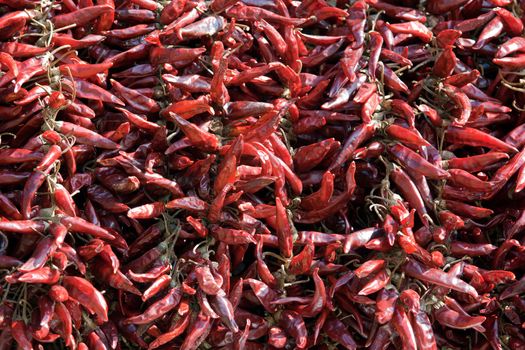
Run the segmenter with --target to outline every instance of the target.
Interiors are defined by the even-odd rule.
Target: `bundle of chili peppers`
[[[0,349],[368,349],[525,349],[525,42],[524,33],[525,1],[497,0],[210,0],[0,0]]]

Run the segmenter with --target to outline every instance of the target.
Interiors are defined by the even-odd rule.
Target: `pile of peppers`
[[[0,350],[21,349],[115,350],[120,349],[259,349],[482,350],[525,349],[525,34],[525,0],[0,0]]]

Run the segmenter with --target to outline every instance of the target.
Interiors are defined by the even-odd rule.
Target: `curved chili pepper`
[[[417,343],[414,330],[404,309],[400,305],[396,305],[393,316],[393,320],[392,324],[394,328],[399,335],[402,341],[403,349],[407,350],[410,349],[417,349]]]
[[[211,306],[216,312],[219,316],[221,320],[233,333],[236,333],[240,330],[234,318],[234,312],[232,304],[224,294],[219,294],[212,297],[211,302]]]
[[[427,350],[436,350],[438,349],[432,325],[426,312],[419,310],[410,315],[411,324],[414,331],[416,340],[419,348]]]
[[[96,269],[95,275],[102,281],[106,283],[112,287],[116,289],[123,290],[136,295],[141,295],[140,291],[136,288],[130,280],[119,270],[115,271],[107,262],[97,261],[94,265]]]
[[[38,339],[45,338],[49,333],[50,325],[49,325],[52,319],[54,312],[54,303],[46,296],[41,296],[38,300],[38,305],[40,316],[39,322],[37,328],[34,332],[34,336]]]
[[[212,273],[212,272],[208,266],[198,266],[194,269],[196,276],[197,280],[201,289],[207,294],[212,295],[216,295],[222,291],[221,287],[222,285],[222,278],[219,283]]]
[[[498,50],[495,55],[495,58],[499,59],[507,56],[513,53],[519,52],[520,53],[525,52],[525,42],[524,38],[520,37],[514,37],[510,39],[501,44],[498,48]]]
[[[181,289],[177,287],[169,290],[165,296],[161,299],[155,302],[148,307],[142,314],[135,316],[130,317],[123,321],[126,324],[146,324],[151,322],[163,316],[163,315],[177,307],[181,299],[182,295]]]
[[[75,348],[76,343],[74,338],[72,334],[73,330],[72,318],[67,307],[61,302],[57,302],[55,305],[55,313],[60,323],[59,331],[58,329],[56,333],[59,333],[65,341],[66,346],[73,348]]]
[[[504,300],[515,296],[521,294],[525,292],[525,277],[522,277],[520,280],[515,282],[508,287],[500,294],[499,298],[500,300]]]
[[[10,326],[11,333],[14,339],[20,348],[24,350],[32,350],[33,348],[30,339],[27,335],[28,330],[26,324],[22,321],[13,321]]]
[[[188,138],[193,146],[206,150],[213,151],[217,149],[219,145],[218,140],[215,135],[203,131],[195,125],[185,120],[174,113],[170,113],[171,118],[174,120]]]
[[[390,174],[391,178],[403,195],[407,200],[411,206],[415,208],[418,215],[425,226],[428,226],[427,212],[425,207],[424,202],[419,191],[413,182],[408,176],[405,172],[398,167],[394,167]]]
[[[345,324],[333,317],[329,317],[326,321],[322,329],[326,334],[329,338],[343,346],[345,349],[352,350],[356,349],[357,345],[351,334],[348,330]]]
[[[188,328],[188,335],[181,346],[181,350],[193,350],[197,349],[206,338],[211,330],[209,326],[210,326],[210,317],[205,315],[203,312],[199,312],[196,318],[190,325]]]
[[[284,310],[280,315],[279,321],[279,325],[289,334],[295,339],[295,344],[298,349],[304,349],[307,345],[307,332],[306,327],[302,318],[299,313],[288,310]]]
[[[331,171],[345,163],[360,144],[372,137],[375,131],[376,127],[374,124],[360,124],[345,141],[340,152],[335,159],[331,165],[328,170]]]
[[[317,316],[321,312],[325,305],[327,301],[326,289],[324,284],[318,273],[320,268],[315,268],[312,274],[315,285],[315,292],[310,303],[299,308],[296,310],[304,317],[312,317]]]
[[[289,273],[296,275],[304,274],[310,271],[312,264],[315,249],[314,244],[312,240],[308,239],[305,246],[302,251],[298,254],[292,257],[289,267]]]
[[[464,293],[469,294],[475,298],[479,297],[477,291],[470,285],[458,278],[447,275],[446,273],[438,269],[432,268],[428,268],[412,259],[409,259],[404,268],[405,273],[412,277],[417,278],[424,281],[455,290]]]
[[[93,286],[90,282],[81,277],[69,276],[64,276],[62,282],[63,285],[69,293],[70,297],[77,301],[92,314],[96,314],[99,319],[105,323],[108,319],[107,315],[108,309],[107,304],[102,294],[96,289]]]
[[[271,289],[263,282],[251,278],[244,281],[252,288],[254,293],[259,301],[268,312],[275,312],[276,308],[271,303],[276,297],[276,293]],[[232,304],[236,304],[232,302]]]
[[[292,250],[293,246],[293,237],[292,228],[289,221],[287,212],[280,199],[281,198],[276,198],[276,226],[277,224],[276,233],[278,238],[281,255],[286,258],[290,258],[293,254]]]
[[[116,109],[123,113],[126,118],[130,121],[130,123],[143,130],[147,131],[151,133],[155,133],[159,131],[161,128],[158,124],[150,122],[144,117],[135,114],[123,108],[117,107]],[[149,110],[146,112],[148,113],[151,111]],[[137,103],[139,103],[138,100]]]
[[[50,237],[45,237],[39,241],[31,257],[21,266],[17,269],[20,271],[26,272],[41,268],[47,261],[49,257],[53,254],[57,247],[54,243],[54,239]]]
[[[480,325],[486,321],[486,317],[480,316],[473,317],[461,314],[451,309],[447,305],[435,310],[434,314],[437,321],[441,324],[448,327],[456,329],[466,329],[475,327]]]

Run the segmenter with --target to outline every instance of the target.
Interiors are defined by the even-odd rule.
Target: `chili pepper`
[[[160,18],[160,22],[165,25],[166,25],[170,23],[177,18],[182,14],[185,8],[186,2],[185,0],[175,0],[170,2],[165,5],[161,12]]]
[[[256,250],[257,267],[257,271],[263,281],[267,284],[272,288],[277,286],[277,280],[273,275],[264,261],[262,254],[263,243],[263,239],[259,238],[257,241]]]
[[[287,338],[285,333],[281,328],[277,327],[271,327],[269,330],[268,339],[268,343],[275,348],[284,348],[286,344],[287,340]]]
[[[456,144],[465,145],[487,147],[505,152],[509,152],[513,153],[518,151],[515,148],[507,144],[502,141],[491,136],[481,131],[474,129],[466,127],[462,128],[456,127],[450,127],[447,129],[446,136],[447,140]]]
[[[45,237],[39,241],[34,251],[32,256],[21,266],[17,269],[20,271],[26,272],[41,268],[42,268],[51,254],[55,251],[57,247],[54,243],[53,238],[49,237]]]
[[[485,218],[493,214],[492,210],[485,208],[477,207],[469,205],[456,201],[450,200],[446,200],[445,204],[447,208],[456,213],[462,216],[470,217],[478,219]]]
[[[63,121],[55,123],[59,131],[65,134],[70,134],[74,136],[78,142],[106,149],[115,149],[119,148],[117,144],[110,140],[101,136],[98,134],[90,130],[74,124],[67,122],[61,122]]]
[[[45,224],[41,221],[27,220],[13,220],[11,221],[0,221],[0,231],[4,231],[9,232],[27,234],[36,233],[40,233],[44,232],[45,228]]]
[[[115,80],[111,79],[110,81],[116,95],[122,99],[131,109],[139,113],[152,114],[158,112],[160,108],[156,101],[150,98],[145,96],[137,91],[126,87],[119,83]]]
[[[475,298],[479,297],[477,291],[471,286],[458,278],[452,277],[440,270],[432,268],[428,268],[412,259],[409,259],[407,264],[404,266],[405,273],[415,278],[418,278],[424,281],[435,284],[461,292],[468,294]]]
[[[22,321],[13,321],[10,326],[11,333],[14,339],[18,345],[19,346],[24,350],[28,350],[33,349],[30,339],[27,335],[27,330],[28,332],[27,325]]]
[[[180,29],[196,21],[200,16],[201,11],[206,10],[205,6],[201,6],[197,5],[197,6],[186,12],[173,21],[167,26],[166,26],[162,32],[162,34],[167,35],[174,33],[176,34],[177,39],[182,40],[182,38],[180,35]]]
[[[211,302],[212,308],[216,311],[220,318],[223,323],[234,333],[238,332],[239,330],[234,318],[234,312],[233,307],[227,297],[223,294],[219,294],[214,296],[213,295]]]
[[[105,39],[105,36],[99,35],[89,34],[79,39],[74,38],[69,35],[60,33],[54,33],[52,38],[52,42],[58,47],[65,45],[69,45],[73,49],[80,49],[92,46],[97,44]]]
[[[279,245],[282,256],[286,258],[290,258],[292,256],[293,238],[292,228],[289,222],[288,216],[285,208],[279,198],[276,198],[276,224],[277,226],[276,233],[279,239]]]
[[[186,350],[193,350],[197,349],[200,345],[207,337],[210,331],[210,317],[205,315],[201,312],[199,312],[194,321],[189,325],[188,330],[188,335],[181,346],[181,349]]]
[[[255,295],[259,301],[268,312],[275,312],[276,308],[270,303],[275,299],[276,295],[275,292],[269,288],[266,284],[260,281],[251,278],[244,280],[246,284],[250,285]],[[236,304],[232,302],[233,306]]]
[[[127,212],[127,216],[134,219],[150,219],[155,218],[161,215],[165,211],[165,207],[164,203],[160,202],[154,202],[156,203],[147,204],[137,207],[131,209]]]
[[[171,118],[174,120],[188,138],[193,146],[206,150],[215,151],[218,147],[218,142],[217,137],[209,133],[203,131],[199,128],[194,125],[195,124],[190,123],[173,113],[170,113]]]
[[[402,341],[403,349],[417,349],[417,343],[414,330],[404,309],[400,305],[396,305],[393,316],[393,322],[392,324]]]
[[[22,274],[19,276],[13,278],[12,283],[21,282],[35,284],[35,283],[48,284],[53,284],[57,283],[60,277],[60,273],[55,269],[45,266]],[[5,279],[10,283],[11,279],[9,276]]]
[[[130,323],[137,324],[146,324],[151,322],[161,317],[168,312],[172,310],[177,306],[180,301],[182,294],[180,288],[171,288],[163,298],[155,302],[148,307],[145,312],[139,315],[128,318],[123,323],[130,324]]]
[[[510,54],[518,52],[519,53],[524,52],[525,48],[525,39],[524,41],[522,37],[514,37],[499,45],[497,53],[496,51],[495,58],[501,59],[502,58],[509,56]]]
[[[325,286],[318,273],[320,268],[314,268],[312,275],[314,280],[315,286],[315,292],[310,303],[299,308],[298,311],[304,317],[312,317],[316,316],[321,312],[325,305],[327,299]]]
[[[50,289],[49,293],[49,297],[54,301],[59,302],[63,302],[69,299],[69,295],[67,291],[64,287],[57,285],[53,285]]]
[[[89,199],[93,202],[98,204],[104,209],[110,212],[115,213],[127,212],[130,208],[124,204],[119,202],[112,194],[103,187],[98,185],[92,185],[87,191]]]
[[[332,196],[334,189],[334,175],[328,171],[323,176],[320,189],[308,196],[303,198],[301,202],[301,207],[307,210],[312,210],[321,208],[328,203]]]
[[[209,16],[190,24],[182,28],[178,31],[177,35],[180,39],[185,40],[199,38],[205,36],[212,36],[223,29],[225,25],[224,17],[220,16]]]
[[[444,178],[448,178],[451,176],[445,171],[435,166],[428,162],[423,158],[408,148],[403,146],[400,144],[396,144],[396,145],[389,147],[389,151],[402,163],[402,165],[411,171],[416,172],[420,174],[429,178],[441,179]]]
[[[413,147],[431,146],[425,139],[411,130],[394,124],[388,126],[385,130],[387,134],[403,143],[407,144]]]
[[[450,244],[450,252],[454,255],[460,255],[477,256],[488,255],[498,248],[492,244],[472,243],[460,242],[456,241]]]
[[[455,158],[444,161],[446,165],[450,168],[462,169],[462,170],[470,172],[483,171],[486,167],[499,161],[509,159],[509,157],[506,153],[498,152],[489,152],[489,153],[467,157],[468,158]],[[449,172],[452,176],[454,174],[454,170],[449,170]]]
[[[294,158],[295,167],[298,172],[305,172],[310,170],[319,164],[333,147],[337,146],[338,143],[332,138],[323,141],[298,148],[295,153]]]
[[[38,328],[34,331],[34,335],[37,339],[41,339],[46,337],[49,333],[49,324],[51,320],[54,313],[54,303],[46,296],[41,296],[38,300],[38,305],[40,317]]]
[[[381,35],[377,32],[369,32],[370,38],[371,49],[370,54],[370,59],[368,65],[368,70],[369,76],[373,79],[375,79],[375,75],[377,68],[377,63],[379,60],[379,56],[380,56],[383,43],[383,39]]]
[[[59,15],[53,18],[53,23],[57,28],[61,28],[71,24],[75,24],[79,26],[85,25],[98,17],[115,10],[111,6],[105,5],[100,5],[96,6],[92,6],[87,8],[80,9],[66,14]]]
[[[61,224],[68,228],[69,230],[91,235],[95,237],[111,241],[115,239],[115,236],[103,228],[93,224],[83,219],[78,217],[73,217],[65,216],[60,219]]]
[[[217,295],[221,291],[222,279],[220,285],[216,280],[208,266],[199,266],[194,269],[200,288],[207,294],[212,295]]]
[[[208,204],[196,197],[181,197],[183,198],[178,198],[171,201],[167,203],[165,207],[168,209],[184,209],[190,211],[194,211],[198,212],[200,211],[204,211],[208,209]]]
[[[80,277],[70,276],[64,276],[62,282],[63,285],[66,289],[71,297],[77,301],[92,314],[96,314],[99,319],[103,322],[107,322],[107,315],[108,309],[107,304],[102,294],[96,289],[93,286],[90,282]]]
[[[420,193],[415,185],[405,172],[398,167],[394,167],[390,174],[391,178],[403,195],[414,209],[415,209],[424,225],[428,226],[427,212],[422,198]]]
[[[138,274],[140,273],[134,273],[133,271],[129,271],[128,274],[132,280],[137,282],[144,283],[152,282],[165,273],[169,272],[171,269],[171,265],[163,262],[164,263],[158,263],[148,271],[144,273]]]
[[[409,22],[399,23],[393,24],[387,23],[387,27],[394,33],[409,34],[421,39],[424,42],[429,42],[433,37],[433,36],[430,30],[420,22],[416,21],[411,21]]]
[[[240,20],[248,20],[255,21],[259,19],[263,19],[280,24],[290,24],[296,26],[300,26],[308,21],[308,19],[291,18],[278,15],[270,11],[264,9],[251,6],[247,6],[238,4],[228,9],[226,13],[230,16],[234,17]]]
[[[351,163],[347,170],[346,177],[347,187],[346,191],[341,194],[332,200],[326,207],[321,210],[303,213],[298,213],[295,221],[300,222],[306,223],[311,222],[317,222],[338,211],[347,204],[347,198],[351,197],[354,191],[356,186],[355,179],[355,163]]]
[[[473,317],[461,314],[453,310],[446,306],[444,306],[434,311],[435,318],[439,323],[451,328],[458,329],[466,329],[475,327],[481,325],[486,319],[486,317],[482,316]]]
[[[102,281],[103,281],[112,287],[116,289],[122,290],[136,295],[141,295],[140,291],[135,287],[134,287],[132,282],[119,270],[116,271],[108,264],[99,260],[95,262],[96,270],[95,275]]]
[[[410,318],[412,327],[414,331],[416,340],[419,348],[424,349],[437,349],[436,339],[428,316],[424,311],[419,310],[411,314]]]
[[[357,345],[350,332],[348,332],[347,327],[342,322],[335,318],[329,317],[326,321],[323,327],[323,331],[327,334],[329,338],[343,346],[346,349],[356,349]]]
[[[360,266],[354,271],[355,275],[359,278],[364,278],[379,271],[381,268],[385,266],[385,261],[383,260],[369,260],[364,263]]]
[[[513,57],[510,57],[494,58],[493,61],[496,64],[509,69],[521,69],[525,64],[525,55],[521,54]]]
[[[45,180],[45,176],[51,171],[53,163],[60,157],[61,153],[61,148],[53,144],[49,149],[46,155],[41,159],[39,163],[35,169],[36,170],[30,177],[26,183],[24,187],[23,197],[22,202],[22,214],[24,218],[28,219],[30,218],[31,204],[35,196],[38,189],[43,183]]]
[[[372,277],[370,281],[360,290],[358,294],[361,295],[368,295],[376,292],[381,289],[385,287],[386,285],[390,280],[390,279],[386,271],[387,270],[382,269],[384,270],[379,271],[376,275]]]
[[[307,343],[307,333],[305,325],[303,319],[297,312],[286,310],[281,313],[279,320],[279,325],[289,334],[295,339],[295,344],[297,348],[302,349],[306,347]]]
[[[504,300],[523,293],[525,290],[525,278],[522,277],[520,280],[515,282],[508,287],[500,294],[499,298],[500,300]]]
[[[56,332],[61,334],[62,337],[65,341],[66,346],[72,347],[74,348],[76,344],[75,340],[72,335],[73,327],[71,316],[66,306],[60,302],[55,303],[55,313],[57,317],[60,322],[60,330]]]
[[[331,171],[340,166],[344,164],[359,145],[368,139],[374,134],[375,130],[374,124],[360,124],[354,131],[345,141],[340,152],[329,168],[330,172]]]
[[[380,103],[380,99],[378,94],[374,92],[364,104],[361,113],[361,119],[366,123],[370,123],[375,112]]]
[[[425,15],[420,11],[406,7],[398,6],[388,3],[381,1],[376,1],[378,2],[368,4],[378,10],[386,11],[385,12],[389,16],[408,21],[416,20],[425,23],[426,19]]]
[[[378,294],[376,300],[377,305],[375,313],[375,317],[380,324],[387,324],[392,318],[394,313],[395,307],[396,302],[400,294],[394,289],[382,289]]]
[[[355,41],[351,47],[353,49],[359,48],[363,45],[364,39],[364,31],[366,23],[366,14],[367,4],[363,1],[359,1],[354,3],[350,9],[349,15],[347,21],[347,25],[351,32],[354,37]]]
[[[216,226],[211,226],[211,233],[214,238],[229,245],[245,244],[252,243],[256,244],[256,241],[252,234],[243,230],[230,229]]]

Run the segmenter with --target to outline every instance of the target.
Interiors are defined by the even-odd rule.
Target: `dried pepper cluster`
[[[525,349],[525,41],[521,16],[525,14],[525,1],[495,0],[211,0],[0,0],[0,296],[0,349],[328,349]]]

